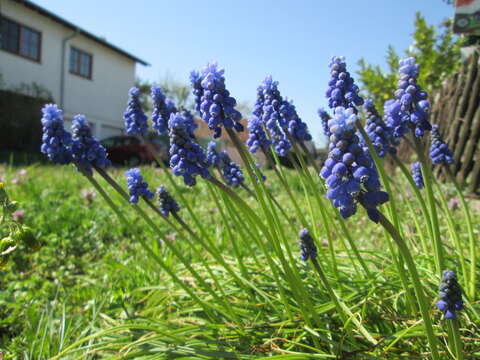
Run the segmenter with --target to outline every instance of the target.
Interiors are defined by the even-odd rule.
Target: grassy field
[[[203,180],[193,188],[181,187],[182,194],[200,223],[184,208],[179,213],[195,234],[200,234],[225,262],[205,251],[190,233],[173,230],[150,209],[144,207],[159,229],[155,232],[110,188],[105,188],[130,223],[122,223],[90,183],[72,167],[34,165],[23,169],[3,165],[0,172],[10,198],[19,202],[18,220],[30,226],[44,246],[35,254],[22,247],[14,252],[8,266],[0,272],[0,349],[5,359],[191,359],[258,359],[262,358],[295,359],[323,358],[352,359],[422,359],[428,356],[427,340],[417,308],[408,300],[396,262],[401,262],[388,235],[362,212],[344,222],[333,216],[325,219],[317,203],[317,194],[304,184],[295,170],[284,170],[295,205],[271,170],[267,172],[267,187],[284,209],[287,216],[278,216],[286,258],[265,256],[271,245],[245,218],[228,197]],[[392,184],[399,227],[413,255],[427,296],[442,359],[450,358],[451,345],[447,345],[448,327],[434,304],[438,298],[439,277],[435,270],[431,247],[422,222],[420,206],[411,186],[398,174]],[[466,221],[452,185],[435,186],[441,240],[445,247],[447,266],[458,273],[461,285],[467,285],[462,265],[470,266]],[[305,220],[313,230],[323,273],[350,314],[346,321],[340,316],[330,295],[310,263],[301,262],[297,235]],[[460,315],[460,331],[466,359],[480,359],[480,303],[467,300],[466,309]],[[169,184],[161,169],[145,167],[142,172],[153,188]],[[262,210],[257,201],[243,189],[236,192],[259,214]],[[143,240],[180,282],[172,281],[172,277],[138,242]],[[125,188],[124,169],[113,169],[110,174]],[[476,239],[480,233],[480,213],[472,211]],[[282,261],[293,261],[295,274],[282,272]],[[364,336],[356,323],[360,323],[375,340],[375,345]],[[332,209],[326,198],[322,204],[328,214]],[[303,285],[292,289],[292,278]],[[313,178],[320,191],[320,179]],[[208,311],[200,306],[202,302],[208,304]],[[305,217],[302,222],[296,205]],[[101,185],[106,185],[102,178],[96,177]],[[200,301],[192,299],[189,289]],[[352,244],[358,249],[357,257]]]

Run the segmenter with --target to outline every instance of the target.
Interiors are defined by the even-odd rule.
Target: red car
[[[129,166],[130,167],[136,166],[143,163],[151,163],[155,161],[144,141],[140,138],[135,136],[114,136],[102,140],[101,143],[106,149],[109,157],[113,164]],[[168,144],[168,140],[156,136],[152,136],[149,141],[153,146],[162,160],[165,162],[169,162]]]

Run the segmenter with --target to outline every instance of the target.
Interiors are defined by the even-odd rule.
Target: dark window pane
[[[70,64],[69,68],[71,72],[76,72],[76,68],[78,60],[78,52],[73,48],[71,48],[70,51]]]
[[[20,54],[35,59],[39,59],[39,47],[40,43],[39,38],[40,37],[39,33],[28,28],[22,27],[21,30],[21,35]]]
[[[18,53],[19,51],[20,26],[17,24],[5,18],[1,18],[1,30],[0,34],[1,48],[11,52]]]
[[[92,60],[92,56],[80,50],[71,47],[70,58],[70,72],[87,78],[91,78]]]

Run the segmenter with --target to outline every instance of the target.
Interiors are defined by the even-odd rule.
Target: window
[[[0,48],[4,50],[30,59],[36,61],[40,62],[41,46],[41,33],[26,26],[22,25],[4,17],[0,17]]]
[[[78,75],[85,78],[92,79],[92,63],[93,57],[92,55],[78,49],[71,47],[70,54],[70,72],[73,74]]]

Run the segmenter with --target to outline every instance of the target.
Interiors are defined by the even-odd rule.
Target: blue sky
[[[226,71],[227,88],[238,101],[248,101],[253,104],[255,100],[256,88],[266,75],[271,75],[278,81],[281,94],[293,99],[300,115],[308,124],[317,143],[322,143],[321,126],[315,111],[321,106],[326,106],[325,91],[328,78],[328,62],[332,55],[345,55],[351,74],[355,74],[357,61],[363,57],[370,63],[384,65],[387,46],[391,43],[398,51],[406,49],[410,45],[415,11],[420,11],[430,23],[438,24],[443,19],[453,14],[453,8],[440,0],[338,0],[334,1],[318,0],[221,0],[206,0],[202,1],[186,0],[75,0],[37,0],[36,3],[119,46],[152,64],[148,67],[138,66],[137,74],[142,78],[157,81],[168,75],[181,82],[187,82],[190,70],[204,66],[208,61],[217,61]]]

